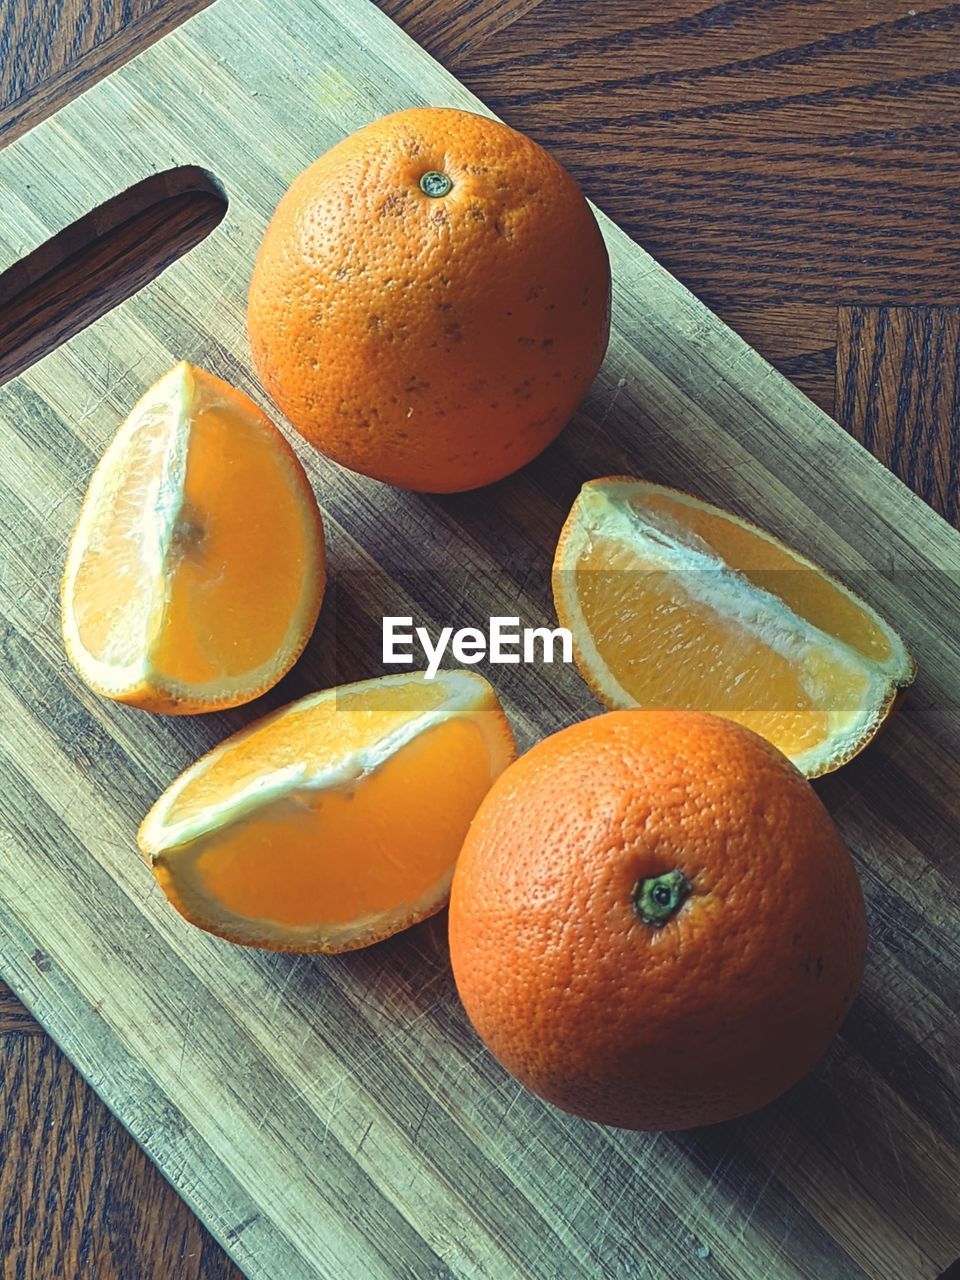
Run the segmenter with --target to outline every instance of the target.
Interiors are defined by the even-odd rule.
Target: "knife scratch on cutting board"
[[[268,1021],[274,1021],[280,1010],[289,987],[303,960],[303,956],[295,956],[289,964],[285,975],[279,984],[272,1009],[268,1017]]]
[[[784,1160],[784,1148],[778,1148],[771,1152],[768,1164],[765,1169],[763,1179],[759,1186],[752,1194],[750,1207],[741,1219],[737,1235],[738,1242],[743,1243],[745,1235],[758,1208],[763,1201],[767,1192]]]
[[[341,1074],[332,1091],[332,1097],[327,1112],[321,1138],[321,1147],[325,1147],[333,1119],[338,1110],[342,1086],[351,1073],[345,1069]]]
[[[116,392],[121,391],[117,406],[119,423],[119,406],[128,399],[128,381],[144,364],[147,358],[146,354],[142,354],[128,363],[118,366],[114,366],[108,351],[105,361],[102,380],[98,370],[91,369],[88,375],[88,380],[91,386],[101,385],[102,390],[85,408],[73,426],[74,433],[79,435],[78,428],[95,415],[109,402],[113,401]],[[138,384],[137,379],[131,380]]]
[[[501,1116],[497,1127],[501,1128],[505,1125],[508,1118],[517,1103],[526,1092],[523,1086],[517,1085],[510,1101],[507,1105]]]
[[[907,1189],[909,1184],[906,1172],[902,1162],[899,1147],[899,1141],[894,1131],[885,1101],[881,1094],[878,1080],[872,1071],[869,1075],[871,1086],[876,1102],[876,1114],[881,1117],[889,1140],[889,1148],[894,1158],[901,1187]]]
[[[363,1147],[372,1129],[374,1122],[372,1118],[368,1123],[358,1143],[355,1153],[355,1158],[359,1158]]]
[[[183,1033],[177,1071],[177,1077],[182,1079],[186,1048],[191,1037],[196,1015],[196,1008],[191,1005],[183,1027]]]
[[[581,443],[579,450],[579,454],[581,461],[587,459],[596,440],[601,435],[608,420],[616,407],[622,392],[628,381],[627,377],[621,374],[618,378],[603,411]]]

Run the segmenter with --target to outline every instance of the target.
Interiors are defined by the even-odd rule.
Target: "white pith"
[[[235,406],[221,399],[206,378],[197,379],[191,366],[182,361],[155,383],[130,413],[95,469],[68,551],[63,584],[63,630],[66,647],[90,686],[116,697],[145,686],[157,690],[174,702],[193,699],[228,703],[235,695],[264,688],[290,655],[291,638],[300,636],[313,599],[313,587],[320,570],[313,546],[307,549],[312,558],[305,566],[301,596],[281,647],[255,670],[194,684],[179,681],[156,670],[153,658],[162,636],[177,551],[175,533],[184,514],[186,473],[192,418],[202,409],[235,411]],[[162,465],[157,480],[145,490],[137,549],[153,585],[142,634],[136,638],[135,657],[128,663],[105,661],[90,652],[83,643],[72,602],[78,573],[86,552],[96,544],[98,513],[129,477],[123,462],[137,434],[158,422],[164,427]]]
[[[573,572],[594,539],[642,552],[644,559],[675,573],[696,572],[696,600],[711,609],[719,619],[731,620],[798,667],[803,690],[816,702],[816,691],[808,678],[811,672],[802,658],[816,650],[827,650],[839,662],[862,674],[867,681],[865,696],[858,708],[828,712],[829,732],[823,743],[791,757],[801,771],[814,775],[828,762],[847,757],[870,735],[882,718],[897,687],[909,683],[914,667],[898,635],[868,606],[834,578],[829,580],[876,623],[890,644],[890,657],[882,662],[870,660],[840,639],[828,634],[794,612],[785,602],[728,566],[703,543],[703,550],[681,542],[659,526],[648,522],[629,500],[647,493],[665,495],[678,504],[701,508],[706,505],[676,491],[644,482],[616,479],[585,484],[568,519],[568,533],[555,587],[563,602],[581,661],[602,689],[605,703],[618,708],[635,707],[637,701],[623,688],[603,660],[583,615]],[[782,548],[776,540],[730,515],[726,518],[760,538]],[[799,566],[823,573],[796,553],[791,553]]]
[[[206,847],[205,837],[223,832],[269,810],[274,804],[306,792],[345,791],[355,787],[427,729],[463,716],[479,728],[486,746],[492,782],[512,759],[508,736],[504,735],[502,714],[487,682],[473,672],[441,671],[431,685],[445,685],[445,701],[420,713],[415,713],[380,738],[312,772],[306,763],[274,770],[182,821],[169,823],[166,816],[186,787],[229,747],[235,737],[187,770],[164,794],[142,824],[140,846],[175,869],[177,883],[195,903],[206,904],[210,919],[216,919],[233,937],[252,939],[281,935],[292,944],[332,945],[376,934],[381,925],[397,928],[398,915],[417,920],[446,899],[453,867],[417,901],[341,925],[318,921],[299,926],[248,918],[230,911],[205,891],[192,869]],[[306,712],[324,702],[357,689],[420,683],[423,673],[404,674],[317,692],[280,711],[275,716]],[[238,737],[245,737],[260,726],[255,725]]]

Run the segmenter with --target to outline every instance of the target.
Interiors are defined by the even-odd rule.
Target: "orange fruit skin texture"
[[[497,121],[453,109],[411,109],[378,120],[335,145],[296,179],[272,216],[256,262],[249,293],[248,326],[253,361],[264,386],[294,426],[325,454],[356,471],[405,488],[433,492],[463,491],[495,481],[518,469],[546,447],[570,419],[601,365],[610,331],[610,274],[607,254],[595,217],[572,177],[536,143]],[[454,183],[448,195],[430,198],[419,187],[427,172],[445,173]]]
[[[696,711],[628,710],[604,714],[544,739],[500,776],[473,821],[454,875],[449,924],[452,962],[459,993],[476,1030],[502,1064],[529,1088],[558,1107],[603,1124],[643,1130],[676,1130],[723,1121],[761,1107],[788,1089],[817,1062],[836,1033],[859,988],[867,943],[864,904],[855,869],[832,821],[808,782],[776,748],[740,725]],[[676,869],[682,871],[693,891],[660,929],[642,922],[630,900],[636,882]]]

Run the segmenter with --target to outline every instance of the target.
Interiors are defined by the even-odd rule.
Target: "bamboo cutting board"
[[[960,1254],[960,1040],[954,1015],[960,996],[960,538],[606,219],[615,285],[613,335],[605,367],[580,413],[556,445],[518,476],[480,493],[438,499],[400,493],[349,474],[300,449],[324,509],[335,587],[306,655],[277,690],[247,709],[181,721],[152,717],[96,699],[72,675],[60,646],[57,592],[65,545],[93,464],[133,400],[176,359],[186,356],[264,400],[251,375],[242,319],[247,278],[267,217],[292,176],[345,133],[388,111],[422,103],[482,107],[366,0],[221,0],[0,154],[0,269],[135,181],[180,165],[200,166],[224,185],[230,206],[217,230],[152,284],[0,390],[3,679],[0,685],[0,971],[250,1276],[286,1280],[674,1278],[678,1280],[928,1280]],[[548,565],[563,516],[584,478],[628,471],[689,489],[751,517],[837,572],[891,618],[918,659],[921,677],[893,726],[863,757],[818,786],[856,856],[873,929],[865,988],[828,1060],[786,1098],[747,1120],[675,1137],[607,1131],[553,1111],[520,1089],[485,1053],[466,1025],[449,974],[442,917],[371,950],[340,958],[282,956],[236,949],[186,926],[168,907],[135,851],[134,831],[147,806],[180,769],[235,727],[307,690],[379,671],[381,615],[412,612],[426,626],[516,612],[531,626],[549,617]],[[521,744],[598,709],[572,668],[495,668],[489,672],[505,698]]]

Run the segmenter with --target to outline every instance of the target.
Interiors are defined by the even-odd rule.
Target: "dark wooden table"
[[[504,117],[556,151],[596,202],[948,519],[960,520],[960,264],[955,191],[960,171],[960,7],[907,0],[741,0],[705,5],[697,0],[384,0],[383,8]],[[20,1280],[212,1280],[240,1274],[16,999],[0,983],[0,1101],[4,1110],[0,1158],[0,1275]],[[198,0],[4,0],[0,4],[0,146],[203,4]]]

